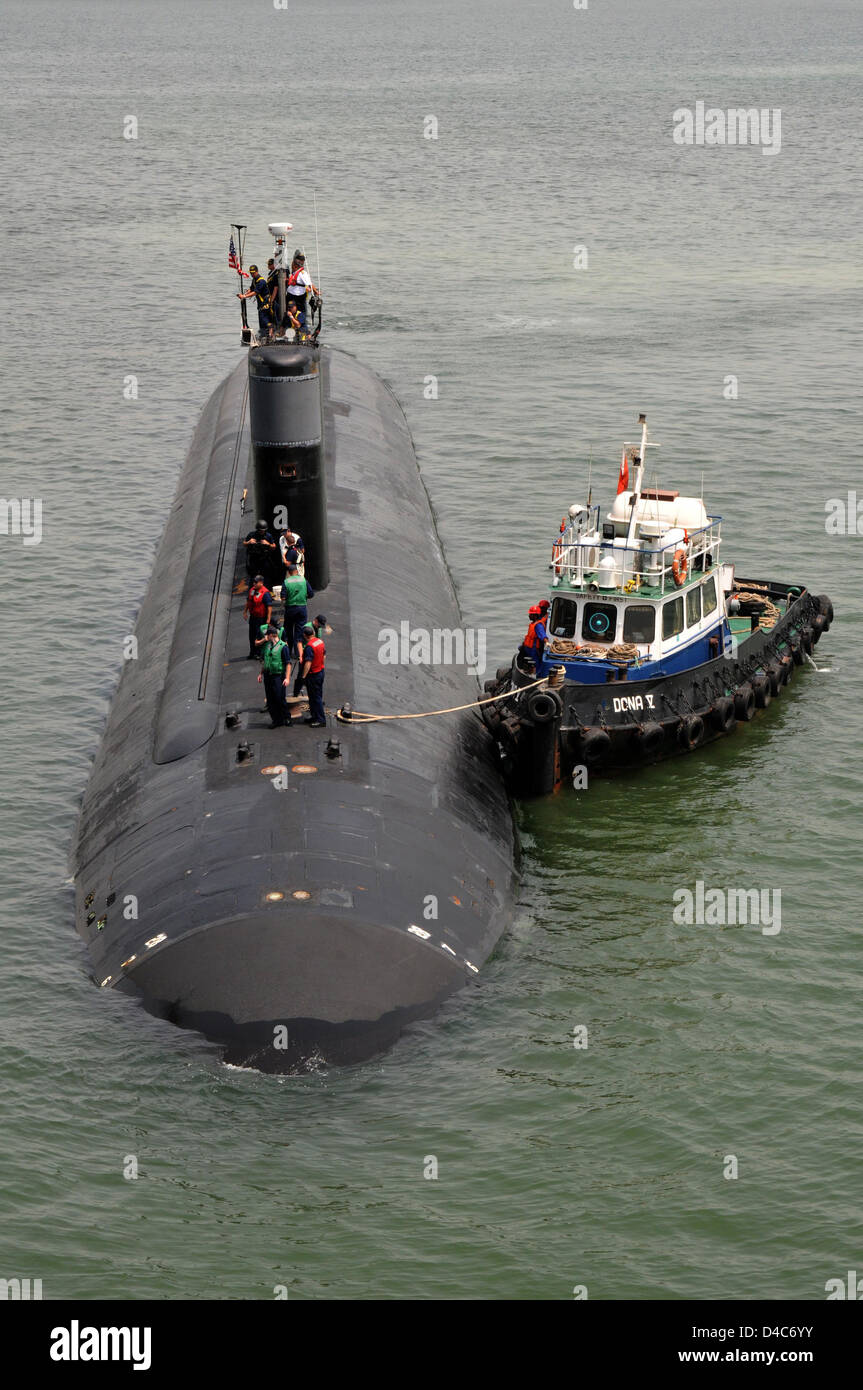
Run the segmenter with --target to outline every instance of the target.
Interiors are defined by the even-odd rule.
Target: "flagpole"
[[[244,239],[243,234],[246,229],[246,224],[231,224],[232,230],[237,230],[238,234],[237,242],[238,270],[238,277],[240,292],[244,293],[243,280],[243,261]],[[243,344],[248,345],[251,341],[251,333],[248,326],[246,300],[241,297],[242,334],[241,335]]]

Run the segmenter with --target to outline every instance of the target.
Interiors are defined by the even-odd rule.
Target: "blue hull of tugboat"
[[[746,722],[778,696],[831,623],[834,614],[829,598],[802,590],[771,628],[756,626],[738,642],[735,651],[691,664],[692,648],[683,650],[691,658],[685,670],[670,670],[653,662],[648,672],[632,680],[627,664],[595,663],[588,681],[565,679],[555,687],[553,674],[548,685],[537,686],[537,673],[523,668],[517,659],[486,686],[487,693],[505,697],[483,708],[483,717],[499,746],[503,771],[515,796],[539,796],[555,790],[581,766],[602,774],[626,771],[695,749],[734,730],[738,722]],[[787,601],[790,585],[775,582],[739,580],[740,585],[757,588],[771,601]]]

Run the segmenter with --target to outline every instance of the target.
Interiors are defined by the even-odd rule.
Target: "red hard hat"
[[[529,610],[529,617],[539,616],[542,610],[537,606],[532,606]]]

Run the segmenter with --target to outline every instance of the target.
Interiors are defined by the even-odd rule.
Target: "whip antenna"
[[[318,282],[318,288],[321,289],[320,253],[319,255],[318,225],[318,221],[316,205],[316,191],[313,190],[313,200],[316,247],[316,266]]]

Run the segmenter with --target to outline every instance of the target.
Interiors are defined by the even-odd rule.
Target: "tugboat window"
[[[701,591],[700,587],[691,587],[686,594],[686,606],[687,626],[693,626],[699,623],[701,618]]]
[[[623,641],[637,644],[653,643],[655,635],[655,615],[656,611],[653,605],[631,605],[626,608],[624,619]]]
[[[715,611],[717,607],[715,577],[710,577],[703,586],[703,608],[705,616]]]
[[[549,634],[554,637],[571,638],[575,636],[577,617],[577,601],[559,597],[554,599]]]
[[[616,629],[617,610],[613,605],[597,603],[587,603],[585,607],[582,625],[582,638],[587,641],[614,641]]]
[[[684,624],[683,619],[683,598],[680,596],[666,603],[663,607],[662,632],[663,639],[670,638],[682,632]]]

